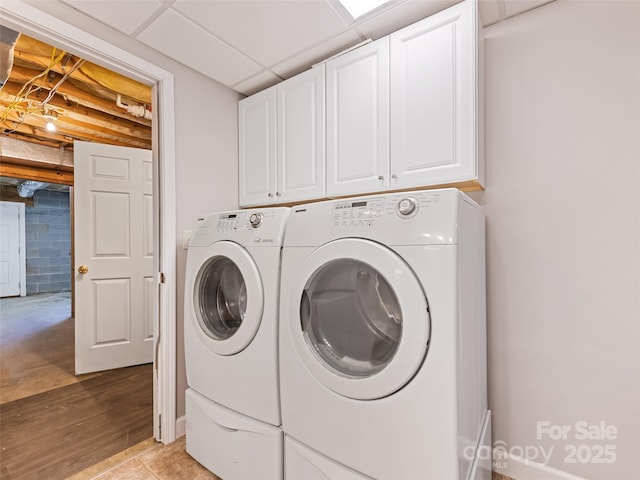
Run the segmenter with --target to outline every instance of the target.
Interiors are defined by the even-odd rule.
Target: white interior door
[[[157,285],[154,279],[153,264],[152,151],[83,142],[74,142],[74,151],[75,331],[75,369],[78,374],[153,362],[153,319]]]
[[[2,201],[0,205],[0,297],[18,296],[26,294],[25,280],[25,205],[21,203]]]

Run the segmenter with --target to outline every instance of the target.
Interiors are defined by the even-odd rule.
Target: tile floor
[[[168,445],[163,445],[149,439],[134,446],[104,461],[70,477],[65,480],[223,480],[207,470],[185,452],[185,436]],[[493,472],[493,480],[514,480],[509,477]]]
[[[163,445],[150,439],[140,443],[120,453],[68,478],[67,480],[222,480],[207,470],[185,452],[185,436],[170,444]]]

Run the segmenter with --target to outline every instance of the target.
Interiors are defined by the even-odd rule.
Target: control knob
[[[399,201],[396,206],[396,209],[399,215],[406,217],[410,216],[416,212],[418,205],[417,199],[410,197],[406,197]]]
[[[260,226],[263,220],[263,214],[261,213],[254,213],[250,215],[249,221],[250,225],[254,228],[256,228]]]

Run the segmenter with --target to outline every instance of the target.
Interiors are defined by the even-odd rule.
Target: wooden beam
[[[14,178],[28,179],[50,183],[63,184],[72,186],[74,179],[73,172],[64,171],[47,168],[39,168],[39,167],[7,163],[3,161],[0,165],[0,176],[4,176]]]
[[[108,128],[126,135],[133,136],[150,140],[151,136],[151,127],[140,123],[112,115],[99,109],[95,109],[69,104],[62,96],[56,93],[47,104],[61,116],[69,117],[86,123]],[[0,92],[0,102],[7,105],[13,104],[16,100],[16,96],[21,89],[21,85],[9,80]],[[48,94],[48,90],[45,90],[37,95],[32,94],[26,99],[19,101],[13,109],[19,111],[23,111],[34,108],[33,103],[37,107],[41,101],[45,99]]]
[[[36,145],[40,145],[53,148],[63,148],[66,150],[72,149],[72,140],[67,140],[63,137],[59,140],[50,140],[39,137],[35,131],[31,127],[23,125],[21,126],[17,126],[9,122],[0,123],[0,129],[2,138],[9,138],[28,142]],[[68,143],[62,143],[66,141]]]
[[[17,202],[23,203],[28,206],[34,206],[34,198],[32,197],[25,198],[18,195],[16,185],[0,185],[0,200],[4,201]]]
[[[47,120],[40,115],[28,114],[21,116],[15,111],[7,112],[7,119],[0,126],[3,130],[14,131],[28,135],[42,137],[67,143],[73,139],[83,140],[98,143],[105,143],[147,149],[151,149],[151,140],[140,139],[95,126],[73,120],[69,118],[59,117],[56,121],[56,133],[47,132],[45,127]],[[6,109],[0,106],[0,113]]]
[[[71,78],[79,78],[86,83],[91,83],[107,89],[119,91],[124,95],[148,105],[151,105],[151,87],[112,71],[103,68],[90,62],[86,62],[82,67],[71,74]],[[52,47],[29,36],[22,34],[18,39],[15,47],[14,62],[18,63],[22,61],[40,66],[43,70],[50,65],[53,51]],[[64,67],[58,63],[53,66],[52,70],[62,74],[66,73]],[[63,52],[59,49],[55,49],[55,57]],[[75,62],[80,58],[69,55]],[[70,61],[68,65],[74,65]]]
[[[115,105],[115,94],[110,91],[112,99],[108,100],[91,94],[77,86],[72,79],[66,81],[58,87],[57,92],[62,97],[61,102],[65,102],[58,105],[62,108],[70,108],[79,105],[102,112],[110,116],[115,116],[139,124],[151,127],[151,121],[140,117],[136,117]],[[12,82],[17,84],[18,88],[7,85],[2,89],[8,93],[17,94],[21,87],[28,81],[35,77],[40,71],[14,65],[10,77],[7,82],[9,84]],[[54,79],[44,78],[46,79],[40,79],[35,83],[48,91],[57,83]],[[39,98],[42,101],[45,97]]]

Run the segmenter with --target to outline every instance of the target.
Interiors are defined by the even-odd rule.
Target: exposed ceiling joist
[[[73,150],[73,140],[79,140],[147,149],[151,149],[152,133],[150,115],[152,91],[150,87],[21,34],[15,43],[12,54],[12,68],[0,90],[0,136],[7,138],[18,139],[40,145]],[[55,124],[55,131],[47,131],[47,123]]]

